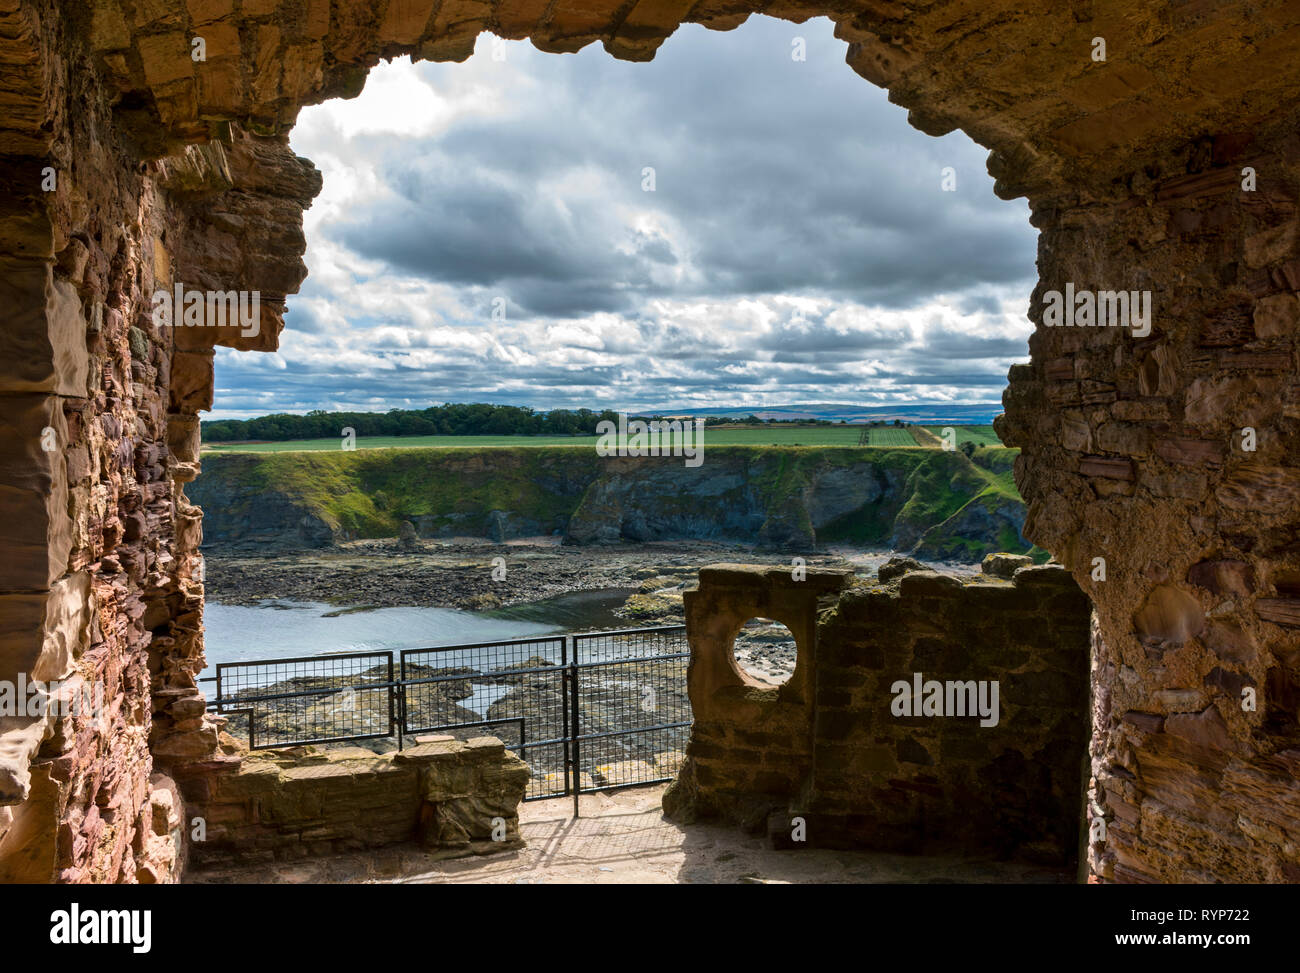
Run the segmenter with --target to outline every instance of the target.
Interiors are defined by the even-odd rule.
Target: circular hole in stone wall
[[[784,624],[770,619],[760,618],[751,618],[743,624],[733,643],[733,652],[739,668],[748,675],[761,682],[775,686],[787,681],[795,668],[797,649],[794,635]]]

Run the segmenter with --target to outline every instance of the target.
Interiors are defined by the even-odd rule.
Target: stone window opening
[[[798,652],[795,636],[785,624],[770,618],[752,617],[741,625],[732,642],[731,652],[737,666],[741,672],[766,686],[779,686],[787,683],[795,668]]]

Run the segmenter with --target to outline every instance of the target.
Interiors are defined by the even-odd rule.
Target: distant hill
[[[1004,410],[1000,402],[981,403],[920,403],[883,406],[865,406],[845,404],[796,404],[704,409],[692,408],[668,408],[661,410],[663,415],[742,417],[753,415],[765,420],[808,421],[822,419],[836,422],[863,423],[873,420],[892,421],[896,419],[919,424],[952,423],[967,425],[987,425]]]

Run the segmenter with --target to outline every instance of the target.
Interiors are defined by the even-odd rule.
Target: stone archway
[[[536,0],[92,0],[71,10],[54,0],[0,0],[1,287],[5,293],[0,550],[0,679],[34,676],[103,685],[109,704],[98,718],[7,717],[0,727],[0,877],[111,881],[167,877],[178,819],[171,780],[219,757],[193,677],[201,651],[200,512],[186,501],[182,486],[197,473],[197,413],[212,404],[212,345],[275,348],[285,296],[303,280],[301,214],[319,188],[319,174],[288,150],[285,135],[302,105],[359,92],[368,68],[387,56],[464,60],[482,30],[562,53],[600,40],[614,57],[646,60],[682,21],[728,30],[756,11],[791,20],[831,16],[857,73],[888,90],[919,130],[937,135],[959,127],[988,148],[999,196],[1028,196],[1040,239],[1031,364],[1012,369],[1001,435],[1022,450],[1015,477],[1030,507],[1025,533],[1064,562],[1096,604],[1093,813],[1107,822],[1107,841],[1093,845],[1092,871],[1100,880],[1299,880],[1300,758],[1300,473],[1293,447],[1300,408],[1294,341],[1300,314],[1299,10],[1285,0],[1194,5],[966,3],[601,0],[583,5]],[[196,288],[260,290],[266,299],[256,335],[156,329],[147,310],[154,289],[185,278]],[[1070,289],[1151,291],[1152,330],[1045,327],[1043,300]]]

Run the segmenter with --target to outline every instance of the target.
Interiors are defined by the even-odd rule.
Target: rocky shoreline
[[[505,545],[473,539],[437,542],[410,539],[352,542],[337,549],[260,555],[220,550],[206,551],[206,596],[209,601],[229,605],[256,605],[276,600],[324,602],[348,611],[385,607],[436,607],[472,611],[485,611],[583,591],[625,589],[632,592],[614,614],[627,620],[628,627],[683,623],[683,591],[695,581],[700,566],[729,561],[791,566],[791,558],[741,545],[701,541],[667,542],[587,548],[560,545],[541,537]],[[774,685],[787,679],[795,666],[795,642],[784,626],[760,619],[747,624],[736,639],[736,659],[747,674]],[[804,559],[808,568],[841,568],[872,578],[892,553],[846,549]],[[970,570],[964,565],[942,565],[948,570]]]
[[[347,607],[437,607],[476,611],[526,603],[575,592],[615,588],[638,589],[649,579],[666,578],[683,584],[707,564],[728,561],[790,565],[792,558],[739,545],[700,541],[658,542],[589,548],[564,546],[538,538],[528,542],[501,544],[471,540],[449,542],[377,540],[351,542],[331,550],[253,554],[218,549],[205,551],[205,595],[208,601],[231,605],[255,605],[276,599],[321,602]],[[847,568],[874,575],[875,565],[889,558],[888,552],[847,552],[805,557],[806,566]],[[628,617],[656,620],[663,614],[653,597],[628,606]],[[661,583],[644,594],[669,587]]]
[[[627,589],[632,592],[615,612],[632,627],[684,622],[683,592],[695,582],[700,566],[727,560],[790,566],[790,560],[739,546],[704,542],[632,545],[595,551],[541,543],[502,545],[479,542],[432,544],[409,540],[353,542],[347,550],[266,556],[208,553],[207,598],[226,604],[256,605],[268,600],[299,600],[339,604],[346,611],[405,606],[480,610],[588,590]],[[564,708],[562,683],[545,672],[554,662],[540,657],[502,669],[432,668],[415,674],[426,679],[408,694],[409,727],[429,726],[458,737],[481,734],[485,719],[508,731],[514,720],[526,720],[533,740],[564,733],[556,722]],[[307,693],[269,704],[250,703],[258,712],[263,739],[292,741],[366,732],[380,735],[359,745],[382,754],[398,745],[389,732],[387,693],[366,691],[340,692],[347,678],[311,676],[273,683],[250,691],[255,694]],[[628,774],[650,780],[676,770],[685,744],[674,731],[642,740],[613,738],[583,754],[582,773],[596,785]],[[751,619],[736,636],[734,656],[742,669],[760,682],[777,686],[792,674],[798,653],[790,630],[769,619]],[[587,676],[584,733],[617,728],[626,714],[638,712],[643,687],[596,669]],[[807,568],[836,567],[887,582],[921,563],[885,553],[847,550],[807,559]],[[652,679],[660,705],[675,714],[689,714],[683,660],[656,664]],[[534,790],[543,794],[563,772],[562,749],[545,746],[529,750]],[[226,718],[228,731],[247,740],[248,716],[232,713]],[[386,674],[377,670],[354,678],[373,682]],[[930,564],[963,574],[964,566]],[[1010,570],[1027,559],[1011,556]]]

